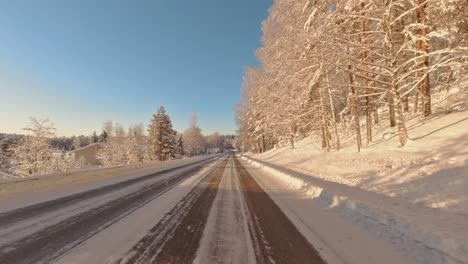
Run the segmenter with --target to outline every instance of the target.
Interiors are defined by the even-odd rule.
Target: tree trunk
[[[334,128],[333,127],[334,131],[336,140],[336,149],[339,150],[340,150],[340,142],[337,125],[336,120],[336,116],[334,103],[330,87],[330,83],[328,74],[328,70],[326,70],[327,84],[329,98],[330,102],[330,106],[332,114],[332,120]]]
[[[453,75],[453,70],[450,70],[449,76],[448,76],[445,88],[445,92],[446,91],[448,92],[450,88],[451,84],[451,82]]]
[[[366,137],[367,145],[369,145],[372,140],[372,128],[371,105],[371,100],[370,96],[371,92],[369,88],[367,88],[369,84],[368,72],[366,72],[365,75],[366,76],[363,81],[364,87],[366,87],[364,91],[365,91],[365,102],[366,124]],[[366,50],[361,51],[361,61],[364,61],[363,62],[367,59],[368,55]],[[362,26],[361,30],[366,33],[367,29],[366,20],[364,19],[363,18]],[[360,42],[364,44],[366,44],[366,40],[364,39],[363,35],[360,35]],[[363,10],[365,6],[365,2],[361,2],[361,11]],[[360,13],[364,18],[366,14],[363,12]],[[366,68],[366,65],[362,67]]]
[[[409,112],[409,108],[408,95],[405,95],[402,99],[403,104],[403,108],[404,112]]]
[[[390,121],[390,127],[394,127],[398,124],[396,124],[395,109],[395,100],[393,91],[389,92],[391,93],[387,93],[389,109]]]
[[[322,147],[326,148],[328,152],[329,151],[330,151],[330,135],[327,124],[327,118],[323,95],[321,87],[319,87],[319,93],[321,109],[322,137],[323,135]]]
[[[360,127],[359,115],[358,104],[357,96],[354,93],[354,89],[352,89],[351,100],[351,106],[354,123],[355,128],[356,132],[356,142],[358,151],[359,153],[362,146],[361,134]]]
[[[349,73],[349,82],[351,86],[351,101],[350,99],[351,104],[350,106],[352,115],[353,115],[355,125],[356,133],[356,143],[358,152],[360,152],[362,145],[360,127],[359,121],[359,117],[358,100],[357,100],[355,88],[354,89],[353,85],[355,82],[355,77],[353,73],[352,75],[352,67],[349,61],[347,66]],[[346,27],[342,27],[343,34],[346,34]],[[346,48],[346,53],[349,57],[349,48]]]
[[[415,115],[418,111],[419,96],[420,90],[421,89],[417,88],[414,93],[414,101],[413,112]]]
[[[351,98],[350,97],[351,106],[350,104],[351,112],[353,117],[356,133],[356,142],[358,151],[359,153],[362,146],[362,144],[361,135],[359,117],[358,99],[357,97],[355,88],[353,87],[352,86],[355,82],[355,78],[353,74],[351,73],[349,75],[349,79],[351,86]],[[352,68],[350,64],[348,64],[348,70],[351,72],[351,68]]]
[[[404,118],[403,110],[400,98],[399,97],[399,93],[395,84],[392,88],[392,92],[395,104],[395,113],[398,132],[401,146],[404,146],[407,142],[408,137],[407,132],[406,126]]]
[[[422,109],[424,116],[428,116],[432,114],[431,105],[430,82],[429,78],[429,74],[425,74],[424,72],[421,72],[421,76],[425,75],[420,87],[422,95],[423,102]],[[417,18],[417,22],[421,24],[425,24],[427,20],[426,9],[427,3],[422,3],[426,0],[416,0],[417,5],[419,6],[416,12]],[[423,51],[424,54],[428,55],[429,46],[426,40],[419,40],[417,44],[419,50]],[[426,37],[428,33],[427,31],[427,27],[424,27],[419,30],[420,37]],[[429,60],[427,56],[423,59],[423,66],[427,68],[429,65]]]
[[[378,101],[376,100],[374,100],[373,107],[374,123],[374,124],[378,124],[379,122],[378,104],[374,102]]]

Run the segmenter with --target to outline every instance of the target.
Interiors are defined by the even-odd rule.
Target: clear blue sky
[[[172,119],[175,128],[180,131],[187,127],[191,113],[197,111],[201,128],[207,133],[218,131],[225,133],[235,133],[233,105],[238,101],[244,66],[257,64],[253,51],[260,45],[261,21],[266,18],[272,0],[74,0],[0,0],[0,132],[19,132],[26,126],[29,116],[48,117],[55,123],[59,135],[88,134],[101,129],[101,122],[110,119],[125,125],[142,122],[146,125],[158,106],[164,105]]]

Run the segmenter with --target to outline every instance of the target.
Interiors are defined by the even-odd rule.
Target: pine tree
[[[176,147],[175,136],[176,134],[172,127],[172,123],[163,106],[161,106],[154,115],[148,128],[148,143],[147,150],[145,156],[145,161],[158,160],[164,160],[175,157],[175,145]]]
[[[104,129],[99,137],[99,142],[101,142],[106,143],[108,140],[108,135],[106,131]]]
[[[176,140],[175,150],[177,156],[178,155],[183,156],[185,154],[183,145],[184,146],[183,136],[184,135],[181,134],[177,135]]]
[[[99,141],[99,139],[96,133],[96,131],[94,131],[90,138],[90,140],[89,140],[91,144],[94,143],[100,142]]]

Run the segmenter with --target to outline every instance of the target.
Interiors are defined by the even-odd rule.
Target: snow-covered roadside
[[[177,162],[163,163],[159,164],[156,168],[154,168],[140,172],[129,173],[126,175],[103,179],[85,183],[78,183],[66,187],[43,191],[39,191],[32,189],[29,194],[17,197],[13,197],[2,199],[0,199],[0,213],[1,213],[24,207],[43,202],[53,200],[90,190],[125,181],[160,172],[176,168],[187,166],[213,158],[213,156],[206,156],[193,159],[188,159],[178,160]]]
[[[199,156],[183,159],[145,163],[140,163],[117,167],[105,168],[84,169],[66,173],[58,174],[52,174],[36,177],[28,177],[5,180],[0,180],[0,204],[7,200],[14,201],[28,196],[40,193],[59,192],[66,189],[83,188],[87,188],[84,186],[93,186],[108,182],[119,181],[120,178],[124,179],[130,176],[141,176],[157,172],[166,168],[187,164],[213,157],[214,155],[208,156]]]
[[[328,181],[340,183],[397,198],[413,203],[454,213],[468,215],[468,168],[468,107],[448,114],[439,108],[432,116],[426,118],[417,117],[407,121],[409,135],[411,139],[405,147],[399,147],[398,139],[393,128],[385,128],[381,131],[374,130],[376,134],[372,143],[362,149],[358,154],[352,137],[343,139],[340,151],[325,152],[310,139],[305,139],[297,142],[294,150],[287,146],[274,149],[261,154],[251,155],[256,159],[278,165]],[[468,101],[468,97],[461,100]]]
[[[262,175],[256,177],[272,195],[278,204],[294,223],[304,223],[301,229],[307,234],[307,228],[311,229],[331,248],[343,259],[355,263],[468,263],[468,220],[466,216],[447,213],[442,215],[438,210],[420,206],[398,199],[333,182],[329,182],[285,168],[250,158],[245,157],[256,169],[253,174]],[[412,256],[414,261],[395,261],[395,252],[389,252],[392,248],[396,248],[405,255]],[[330,218],[332,213],[341,215],[342,219]],[[367,235],[357,231],[359,229],[367,231]],[[385,243],[393,245],[393,247],[385,246]],[[350,223],[357,224],[354,228]],[[379,241],[377,237],[385,239]]]
[[[55,261],[55,263],[113,263],[124,256],[140,239],[146,235],[153,226],[157,223],[181,200],[222,160],[220,160],[204,168],[195,175],[188,178],[163,194],[156,199],[139,208],[124,218],[98,233]]]
[[[59,209],[37,215],[32,218],[19,219],[10,224],[11,225],[3,226],[0,230],[0,247],[19,239],[35,233],[44,228],[54,225],[74,216],[100,207],[112,201],[133,193],[137,192],[146,186],[157,182],[166,181],[179,175],[184,172],[189,170],[197,165],[191,165],[177,170],[164,173],[157,177],[134,183],[119,189],[94,196],[87,199],[79,200],[76,202],[59,208]]]
[[[254,250],[251,237],[250,236],[248,222],[249,218],[248,214],[234,162],[233,157],[230,157],[222,178],[219,188],[208,218],[194,263],[197,264],[222,263],[242,263],[247,264],[252,263],[256,263]]]

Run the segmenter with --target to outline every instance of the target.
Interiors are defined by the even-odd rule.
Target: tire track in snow
[[[136,244],[128,254],[116,262],[121,264],[126,263],[191,263],[195,257],[205,224],[218,189],[227,161],[223,161],[210,173],[181,201],[154,227],[150,231],[147,235]]]
[[[47,263],[63,254],[81,243],[98,232],[106,228],[175,186],[180,182],[201,169],[201,165],[181,172],[167,179],[148,185],[137,191],[109,202],[100,207],[80,213],[65,220],[45,228],[31,235],[8,244],[8,245],[0,247],[0,263],[4,264],[13,263]],[[31,215],[27,210],[26,212],[27,216]]]
[[[202,164],[208,160],[202,160],[196,162],[166,169],[140,177],[120,182],[94,189],[45,202],[40,203],[6,212],[0,214],[0,226],[4,228],[11,225],[15,225],[22,221],[39,216],[39,215],[58,210],[76,203],[102,195],[111,192],[128,187],[132,185],[156,178],[163,174],[198,164]]]
[[[233,157],[231,156],[225,171],[215,200],[206,224],[194,264],[229,263],[238,263],[247,264],[256,263],[253,243],[249,232],[250,218],[241,188]]]
[[[253,224],[250,229],[251,235],[257,243],[256,252],[257,263],[276,263],[301,264],[306,263],[317,264],[321,264],[325,263],[314,248],[304,237],[270,197],[236,158],[235,160],[236,168],[239,172],[240,180],[246,199],[248,208],[252,219]]]

